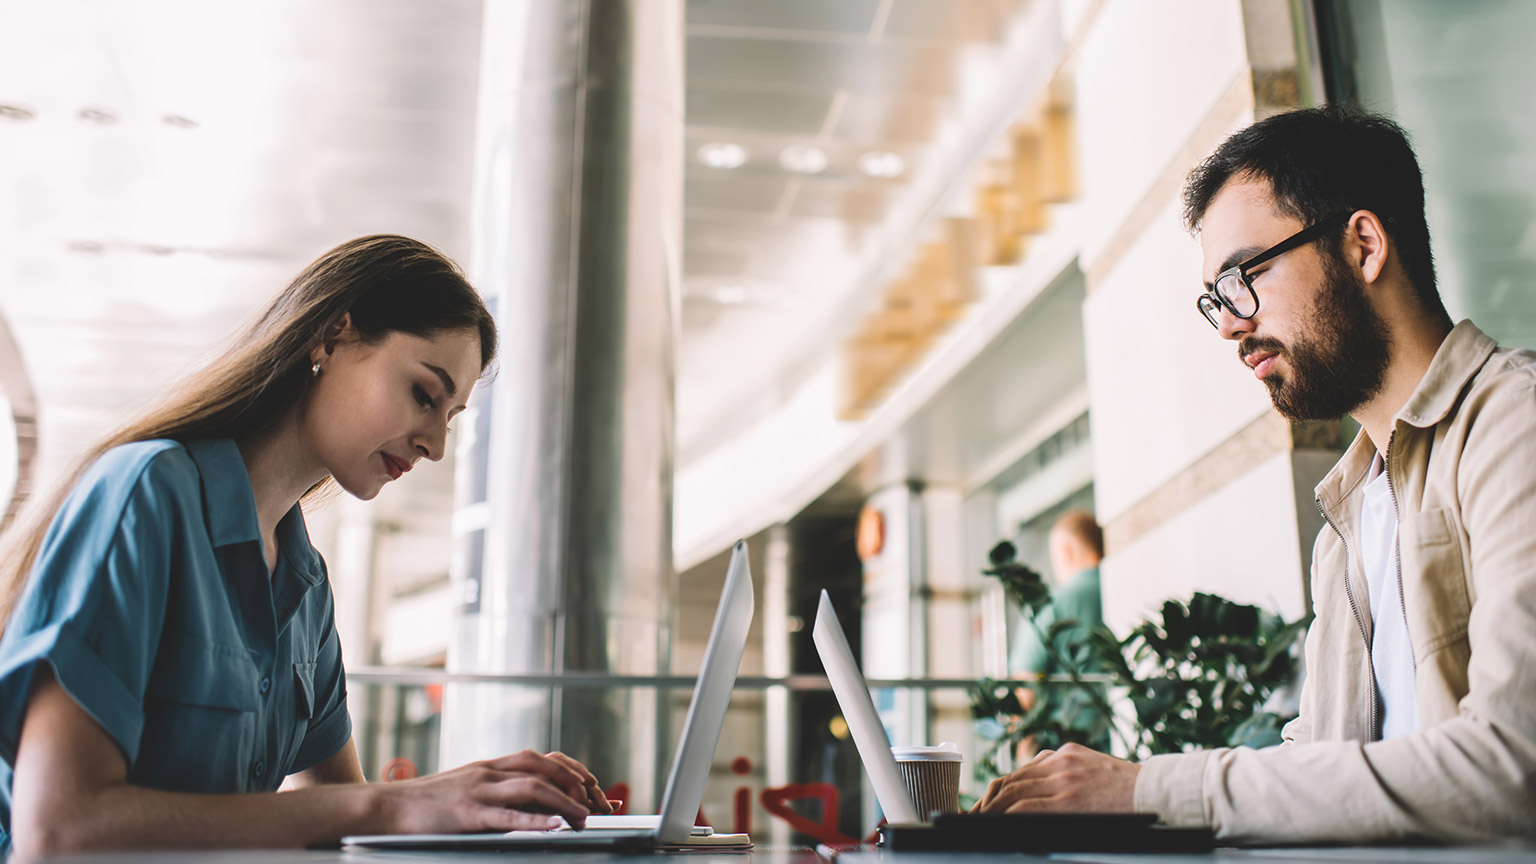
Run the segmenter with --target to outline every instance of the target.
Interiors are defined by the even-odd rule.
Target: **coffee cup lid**
[[[891,750],[894,757],[897,761],[918,761],[957,762],[964,761],[957,745],[951,742],[942,742],[936,746],[893,746]]]

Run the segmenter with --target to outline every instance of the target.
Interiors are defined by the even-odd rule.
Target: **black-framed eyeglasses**
[[[1350,217],[1356,210],[1349,210],[1327,218],[1303,229],[1277,244],[1218,274],[1212,284],[1197,299],[1197,307],[1213,327],[1220,329],[1219,318],[1220,308],[1224,306],[1231,314],[1240,319],[1250,319],[1258,312],[1259,302],[1253,288],[1248,270],[1273,259],[1278,256],[1315,240]]]

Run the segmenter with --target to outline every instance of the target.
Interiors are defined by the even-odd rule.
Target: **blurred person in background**
[[[1103,532],[1093,515],[1083,510],[1069,510],[1054,523],[1048,535],[1048,546],[1054,584],[1051,590],[1051,602],[1034,617],[1034,625],[1021,627],[1010,656],[1010,672],[1035,677],[1046,677],[1067,672],[1052,655],[1069,657],[1073,646],[1085,644],[1089,631],[1102,624],[1099,565],[1103,557]],[[1091,727],[1102,714],[1087,696],[1075,687],[1062,694],[1065,716],[1075,719],[1074,728]],[[1074,626],[1064,627],[1053,641],[1054,652],[1048,651],[1039,634],[1048,634],[1055,623],[1068,620],[1076,622]],[[1035,706],[1038,697],[1035,688],[1019,688],[1018,699],[1027,712]],[[1016,755],[1022,760],[1032,757],[1038,749],[1032,736],[1022,741]],[[1108,746],[1108,728],[1089,744],[1102,749]],[[1079,672],[1097,671],[1085,668]]]
[[[421,460],[443,458],[449,424],[496,353],[495,323],[454,263],[420,242],[388,235],[352,240],[324,254],[294,279],[228,352],[87,453],[52,495],[34,499],[30,512],[4,538],[0,575],[0,848],[31,854],[126,848],[308,846],[351,834],[487,831],[554,827],[557,813],[579,827],[590,812],[612,812],[594,777],[569,756],[525,752],[410,781],[366,784],[347,716],[345,682],[325,565],[309,541],[300,500],[332,484],[366,501]]]
[[[1138,766],[1074,744],[1046,753],[990,786],[980,808],[989,811],[1147,811],[1176,826],[1209,826],[1226,843],[1373,842],[1417,837],[1468,843],[1536,837],[1536,564],[1536,352],[1501,348],[1469,321],[1453,325],[1436,290],[1421,171],[1402,128],[1387,118],[1337,107],[1277,114],[1235,134],[1189,176],[1184,198],[1187,227],[1198,233],[1204,258],[1199,310],[1270,392],[1277,411],[1293,420],[1330,420],[1349,413],[1361,426],[1358,437],[1315,490],[1326,523],[1314,546],[1311,594],[1316,617],[1308,633],[1300,715],[1283,730],[1283,745],[1154,756]],[[1266,531],[1237,513],[1204,531]]]

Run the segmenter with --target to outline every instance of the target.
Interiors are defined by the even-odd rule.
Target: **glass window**
[[[1536,28],[1536,4],[1522,0],[1471,0],[1449,4],[1438,0],[1354,0],[1348,3],[1314,2],[1330,99],[1393,115],[1410,132],[1425,174],[1427,208],[1441,294],[1453,318],[1468,317],[1504,344],[1536,347],[1536,112],[1529,88],[1536,79],[1536,55],[1528,44]]]

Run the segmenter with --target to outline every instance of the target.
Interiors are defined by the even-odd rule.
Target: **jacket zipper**
[[[1395,437],[1395,429],[1389,436],[1386,456],[1384,456],[1384,472],[1387,476],[1387,483],[1396,521],[1394,536],[1396,572],[1400,604],[1405,631],[1409,636],[1409,652],[1416,685],[1417,671],[1416,653],[1413,646],[1406,609],[1401,560],[1400,525],[1401,521],[1400,510],[1390,474],[1390,458],[1391,444]]]
[[[1325,511],[1320,499],[1315,499],[1318,512],[1338,537],[1345,553],[1344,566],[1344,585],[1349,603],[1366,646],[1370,673],[1370,685],[1369,702],[1370,706],[1369,721],[1370,734],[1373,740],[1379,739],[1377,703],[1379,690],[1374,671],[1374,664],[1369,661],[1369,657],[1371,644],[1349,579],[1348,561],[1349,556],[1347,540]]]

